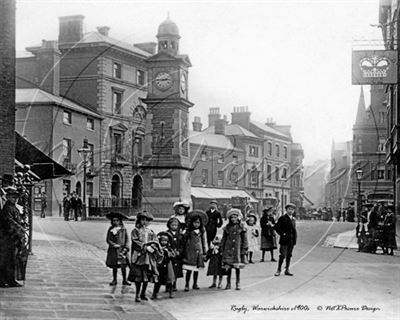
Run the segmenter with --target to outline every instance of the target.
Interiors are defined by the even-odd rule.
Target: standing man
[[[46,214],[47,202],[47,200],[45,192],[43,192],[41,198],[41,214],[40,216],[41,218],[45,218]]]
[[[16,280],[17,257],[17,253],[22,243],[25,236],[25,230],[21,223],[20,212],[16,206],[19,194],[16,188],[8,185],[4,190],[6,193],[6,201],[0,213],[0,287],[22,287]]]
[[[206,226],[205,225],[206,230],[208,246],[209,247],[211,242],[213,241],[217,233],[217,229],[221,227],[222,227],[223,222],[221,214],[218,210],[217,207],[218,202],[215,200],[211,200],[209,204],[209,208],[206,212],[206,213],[208,217],[208,222]]]
[[[74,216],[74,220],[77,221],[77,213],[78,215],[77,210],[78,210],[77,208],[78,204],[77,197],[76,193],[73,193],[71,198],[70,201],[70,208],[72,211]]]
[[[69,194],[66,194],[63,200],[63,209],[64,219],[65,221],[69,221],[71,205],[70,196]]]
[[[77,202],[75,214],[75,221],[78,221],[78,217],[81,217],[82,219],[82,215],[83,203],[79,195],[77,195],[77,200],[76,200]]]
[[[279,276],[281,272],[281,268],[284,260],[286,261],[285,275],[292,276],[294,275],[289,271],[291,256],[292,258],[292,252],[297,240],[297,235],[294,215],[296,207],[293,203],[288,203],[285,207],[285,214],[281,216],[275,226],[275,230],[280,236],[280,242],[279,240],[280,247],[279,251],[280,253],[277,272],[276,271],[275,276]]]

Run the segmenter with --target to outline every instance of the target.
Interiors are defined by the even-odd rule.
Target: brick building
[[[392,201],[393,197],[392,171],[390,167],[386,165],[385,148],[387,129],[387,108],[385,102],[385,91],[384,86],[371,86],[371,103],[367,110],[365,105],[363,89],[361,90],[355,123],[353,127],[353,140],[352,171],[351,175],[352,181],[352,189],[354,198],[357,198],[358,188],[358,182],[356,178],[356,170],[360,168],[363,172],[361,182],[361,191],[362,201],[374,201],[381,200]]]

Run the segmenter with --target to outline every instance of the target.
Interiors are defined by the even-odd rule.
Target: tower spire
[[[358,124],[363,123],[366,119],[366,115],[365,100],[364,96],[363,87],[361,86],[360,96],[358,106],[356,118],[356,124]]]

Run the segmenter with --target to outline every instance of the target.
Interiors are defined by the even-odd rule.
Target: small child
[[[240,290],[240,269],[245,267],[245,258],[248,246],[245,226],[240,221],[242,215],[239,209],[230,209],[227,213],[228,223],[223,230],[223,235],[221,244],[222,256],[222,265],[227,271],[227,280],[226,289],[231,289],[231,275],[232,269],[235,269],[236,275],[236,290]]]
[[[118,269],[121,269],[123,280],[122,285],[131,285],[126,279],[126,267],[128,266],[129,262],[127,255],[129,250],[128,242],[129,243],[127,231],[123,223],[123,219],[129,219],[125,215],[116,212],[112,212],[105,215],[111,221],[111,225],[107,232],[106,240],[109,246],[107,252],[106,263],[107,267],[111,268],[113,273],[113,279],[109,286],[115,286],[117,283],[117,277]]]
[[[173,204],[174,214],[170,216],[172,217],[170,218],[174,218],[178,219],[180,227],[180,231],[184,232],[184,231],[186,227],[186,217],[188,213],[190,206],[187,202],[183,201],[178,201]]]
[[[183,235],[180,228],[180,222],[177,218],[173,217],[168,220],[167,224],[167,228],[168,228],[167,232],[171,237],[171,247],[174,251],[174,256],[172,259],[173,269],[174,267],[175,280],[173,283],[172,290],[177,292],[176,280],[183,277],[182,263],[183,253]]]
[[[189,291],[189,284],[192,272],[193,272],[193,289],[198,290],[199,288],[197,283],[198,279],[198,274],[199,268],[204,268],[204,263],[205,255],[208,249],[207,244],[206,232],[204,226],[204,221],[207,217],[204,211],[198,210],[194,210],[193,212],[189,213],[187,230],[185,231],[184,242],[184,248],[183,269],[186,270],[186,279],[185,287],[184,291]]]
[[[156,282],[158,275],[157,263],[162,257],[162,252],[156,234],[148,226],[153,217],[150,212],[145,211],[138,213],[135,227],[132,231],[131,236],[132,246],[132,253],[130,274],[128,279],[135,282],[136,288],[136,294],[135,301],[139,302],[142,300],[148,300],[146,293],[147,286],[149,281]]]
[[[213,282],[209,288],[216,288],[220,289],[222,284],[223,275],[226,275],[225,269],[222,268],[222,256],[220,248],[221,242],[220,237],[216,236],[212,242],[206,256],[206,260],[209,260],[208,268],[207,272],[207,276],[213,276]],[[218,276],[218,287],[216,281]]]
[[[158,238],[163,254],[163,258],[157,263],[157,267],[159,272],[158,282],[155,282],[154,289],[152,297],[153,300],[158,299],[158,295],[161,285],[165,285],[167,290],[169,293],[169,298],[173,298],[172,286],[175,281],[174,269],[173,268],[172,260],[175,256],[174,251],[171,247],[171,238],[170,234],[164,231],[158,234]]]
[[[253,260],[253,254],[257,251],[259,247],[259,243],[258,239],[260,234],[258,226],[256,225],[257,219],[256,215],[254,213],[250,212],[247,216],[247,232],[248,250],[248,262],[252,264],[254,263]]]

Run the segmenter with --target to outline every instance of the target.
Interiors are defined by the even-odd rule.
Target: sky
[[[370,40],[381,39],[380,29],[369,25],[378,23],[379,0],[338,0],[212,1],[63,0],[17,0],[17,50],[22,51],[27,47],[41,43],[41,39],[54,40],[58,38],[58,16],[81,14],[85,16],[85,31],[95,31],[97,26],[109,25],[111,37],[130,43],[155,41],[158,25],[167,18],[167,13],[180,29],[180,53],[189,55],[193,66],[189,72],[189,98],[195,105],[190,111],[190,123],[196,115],[201,117],[203,128],[207,127],[209,107],[219,107],[222,115],[227,115],[229,121],[234,106],[248,106],[252,119],[263,122],[272,117],[277,124],[291,125],[293,140],[302,144],[305,155],[304,164],[310,164],[317,160],[329,158],[332,140],[343,141],[352,140],[352,128],[355,118],[360,92],[360,86],[351,85],[351,52],[356,40],[362,40],[363,49],[369,49]],[[369,87],[364,87],[367,105],[369,101]]]

